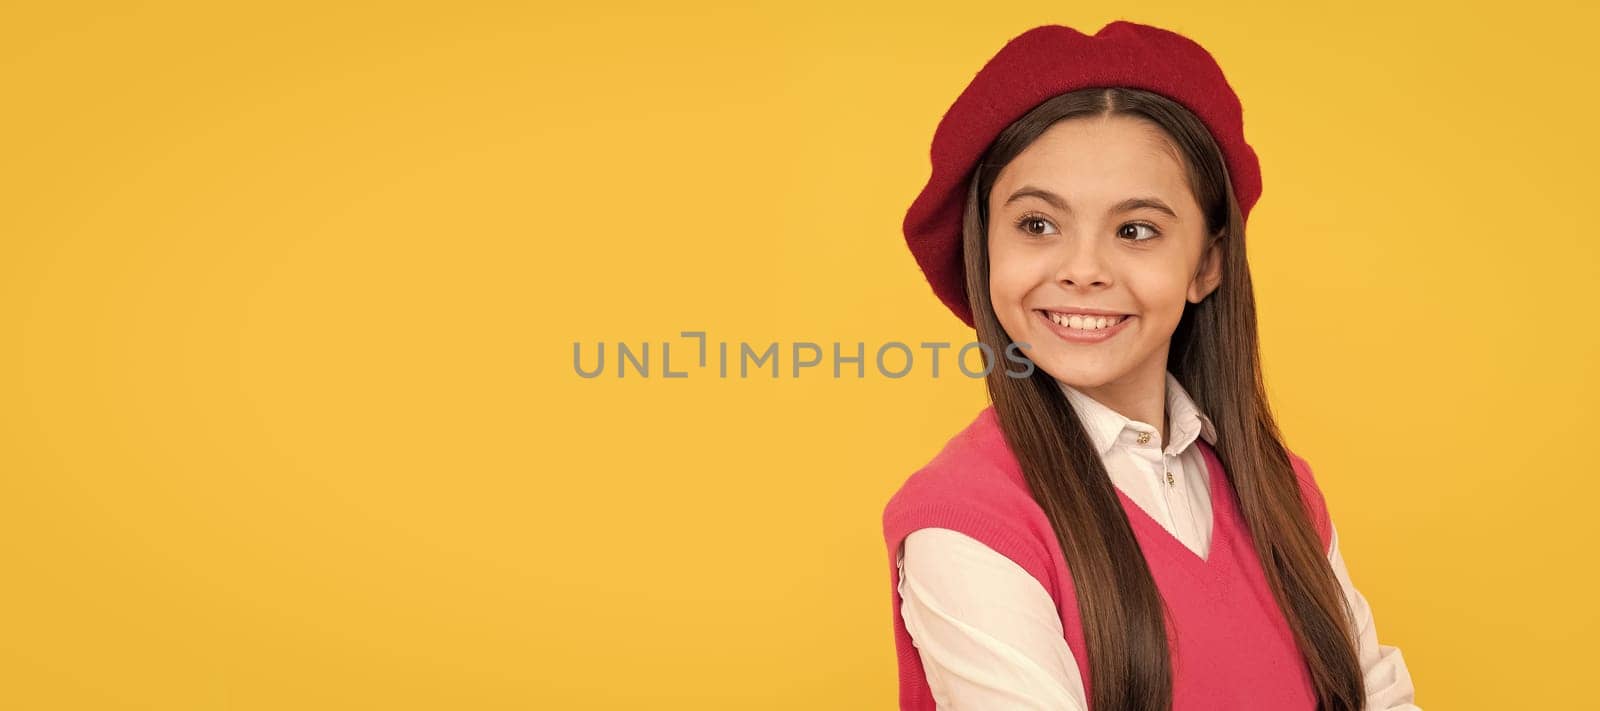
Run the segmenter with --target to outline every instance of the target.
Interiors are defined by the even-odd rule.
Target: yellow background
[[[21,709],[892,708],[895,696],[889,577],[878,520],[886,497],[986,402],[981,382],[949,374],[833,379],[826,365],[796,378],[578,378],[571,344],[659,342],[704,329],[713,342],[966,342],[972,336],[934,300],[901,241],[900,217],[926,177],[928,144],[938,118],[973,74],[1007,39],[1038,23],[1092,30],[1120,17],[1181,30],[1213,51],[1241,96],[1266,185],[1249,233],[1270,391],[1291,447],[1313,463],[1384,641],[1403,648],[1426,709],[1564,708],[1592,697],[1596,359],[1595,11],[1545,3],[1408,7],[1389,2],[1287,10],[1282,3],[843,3],[709,6],[579,3],[570,6],[40,3],[0,10],[0,366],[0,707]]]

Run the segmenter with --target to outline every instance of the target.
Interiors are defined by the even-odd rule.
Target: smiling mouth
[[[1081,314],[1040,310],[1039,312],[1057,324],[1065,328],[1087,332],[1091,332],[1111,328],[1129,317],[1125,314],[1108,316],[1095,314]]]

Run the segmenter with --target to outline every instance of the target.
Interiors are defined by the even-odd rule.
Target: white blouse
[[[919,652],[931,692],[940,709],[1028,709],[1084,711],[1087,707],[1081,676],[1050,595],[1040,582],[1015,562],[965,534],[945,528],[921,528],[908,535],[898,557],[903,620]],[[1215,445],[1215,429],[1171,372],[1166,373],[1166,399],[1171,441],[1163,449],[1158,428],[1125,417],[1069,385],[1060,384],[1096,447],[1115,486],[1200,557],[1207,556],[1212,533],[1208,473],[1196,437]],[[1413,685],[1399,648],[1379,644],[1370,608],[1349,578],[1333,529],[1329,560],[1356,617],[1359,653],[1369,709],[1416,710]]]

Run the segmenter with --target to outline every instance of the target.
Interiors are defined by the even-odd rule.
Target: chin
[[[1040,361],[1035,361],[1036,366],[1057,380],[1075,388],[1096,388],[1116,380],[1122,373],[1116,369],[1091,363],[1084,363],[1077,359],[1071,359],[1058,354]]]

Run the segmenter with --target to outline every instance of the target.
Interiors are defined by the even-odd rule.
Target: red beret
[[[1001,131],[1039,104],[1055,96],[1085,87],[1116,86],[1139,88],[1158,93],[1183,105],[1203,122],[1221,148],[1241,212],[1246,216],[1262,191],[1259,164],[1252,147],[1244,140],[1241,104],[1212,56],[1195,41],[1169,30],[1120,20],[1109,23],[1092,36],[1062,25],[1037,26],[1012,39],[984,65],[939,122],[930,148],[932,175],[905,215],[903,229],[908,245],[938,297],[970,327],[974,323],[966,297],[962,240],[962,222],[968,181],[979,158]]]

